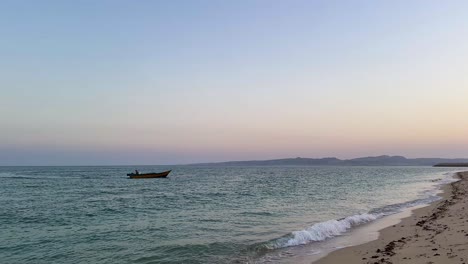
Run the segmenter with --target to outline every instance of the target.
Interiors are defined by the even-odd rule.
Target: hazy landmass
[[[417,158],[411,159],[401,156],[393,156],[383,155],[381,156],[356,158],[352,159],[339,159],[334,157],[320,158],[303,158],[299,157],[295,158],[290,158],[267,160],[236,161],[190,164],[188,165],[205,166],[275,166],[277,165],[286,166],[290,165],[295,166],[370,166],[433,166],[437,164],[468,164],[468,159],[462,158],[451,159],[443,158]]]
[[[468,163],[437,163],[439,164],[435,164],[434,167],[468,167]]]

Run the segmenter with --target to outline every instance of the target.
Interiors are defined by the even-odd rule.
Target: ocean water
[[[287,262],[288,255],[272,260],[267,257],[284,248],[306,246],[313,248],[330,239],[347,233],[355,227],[395,213],[414,205],[428,203],[437,199],[436,193],[441,184],[449,181],[456,168],[406,167],[175,167],[167,179],[130,180],[126,178],[126,173],[131,172],[135,167],[0,167],[0,263],[185,263],[244,263]],[[165,166],[139,166],[141,172],[167,170]]]

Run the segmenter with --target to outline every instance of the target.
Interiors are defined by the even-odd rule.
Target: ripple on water
[[[433,198],[436,179],[445,179],[446,168],[395,167],[391,168],[365,167],[197,167],[174,167],[169,179],[136,181],[127,179],[126,174],[134,167],[0,167],[0,204],[0,259],[5,263],[32,263],[36,264],[49,263],[239,263],[254,262],[259,259],[277,262],[289,257],[288,250],[277,251],[274,246],[280,241],[289,241],[302,230],[312,233],[314,224],[364,213],[388,213],[418,201],[425,202]],[[168,167],[142,166],[140,171],[164,171]],[[304,243],[312,242],[305,239]]]

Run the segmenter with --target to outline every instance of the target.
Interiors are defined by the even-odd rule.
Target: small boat
[[[158,173],[142,173],[144,174],[139,173],[137,174],[133,173],[127,174],[128,177],[132,179],[147,178],[166,178],[169,174],[172,171],[170,170],[168,171],[166,171]]]

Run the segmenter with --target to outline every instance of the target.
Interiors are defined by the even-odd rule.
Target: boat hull
[[[171,170],[167,171],[158,173],[152,173],[138,174],[130,173],[132,174],[127,174],[128,177],[132,179],[137,179],[154,178],[166,178],[169,174],[172,171]]]

